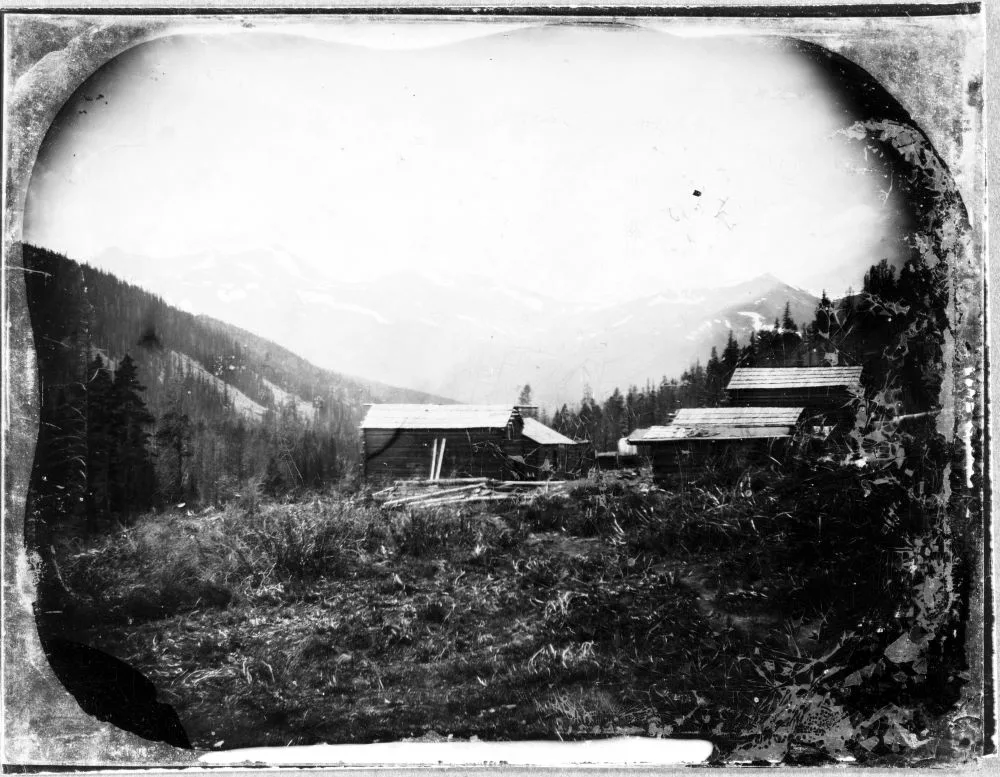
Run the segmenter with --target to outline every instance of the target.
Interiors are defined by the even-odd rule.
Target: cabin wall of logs
[[[764,463],[771,457],[780,458],[787,450],[789,443],[788,438],[737,439],[700,439],[679,440],[669,443],[650,446],[650,458],[654,480],[658,485],[673,486],[713,471],[727,480],[729,475],[737,475],[751,465]]]
[[[730,406],[759,407],[803,407],[810,414],[819,413],[832,416],[850,413],[850,404],[855,395],[844,387],[810,387],[739,389],[728,389],[727,394]]]
[[[432,478],[481,477],[503,479],[512,475],[512,467],[507,456],[523,456],[524,442],[518,429],[362,429],[362,451],[363,473],[366,478],[385,480]]]

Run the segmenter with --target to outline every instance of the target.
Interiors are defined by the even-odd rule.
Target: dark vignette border
[[[540,6],[420,6],[394,7],[336,6],[293,8],[277,6],[227,7],[198,6],[180,7],[107,6],[103,7],[44,6],[40,5],[0,9],[0,24],[7,15],[40,16],[67,14],[80,17],[115,16],[177,17],[207,15],[214,17],[280,15],[286,16],[453,17],[475,19],[524,17],[530,18],[611,19],[646,18],[795,19],[912,18],[980,15],[983,3],[977,0],[973,2],[932,3],[888,3],[803,5],[691,6],[617,6],[609,5],[580,7]],[[991,645],[995,622],[992,604],[996,589],[990,573],[993,567],[992,530],[993,496],[990,474],[993,460],[991,453],[990,371],[990,300],[997,294],[989,280],[990,252],[987,245],[981,245],[983,256],[982,298],[983,308],[983,387],[982,469],[985,475],[982,485],[982,515],[985,535],[982,560],[984,571],[984,658],[992,655]],[[988,657],[984,664],[984,754],[995,753],[996,716],[993,666]],[[134,766],[112,764],[98,765],[37,764],[15,765],[2,763],[2,773],[21,773],[111,770],[132,770]],[[185,764],[159,764],[158,769],[171,770],[191,767]],[[5,56],[5,40],[0,34],[0,60]],[[983,127],[983,144],[990,139],[989,125]],[[5,111],[0,117],[0,123],[6,123]]]

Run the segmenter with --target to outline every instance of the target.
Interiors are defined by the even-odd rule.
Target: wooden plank
[[[510,501],[516,498],[512,495],[490,494],[485,495],[465,497],[452,497],[448,499],[414,503],[411,507],[428,507],[458,504],[468,504],[499,501]]]
[[[436,471],[434,477],[435,480],[439,480],[444,459],[445,450],[447,442],[447,437],[441,439],[441,445]]]
[[[493,484],[499,486],[515,486],[540,487],[545,485],[562,484],[569,482],[570,481],[541,480],[537,481],[499,481]]]
[[[472,491],[482,486],[476,484],[472,484],[453,488],[421,493],[399,498],[395,500],[385,502],[383,506],[394,506],[424,499],[438,497],[444,495]]]
[[[435,484],[444,485],[470,483],[487,483],[492,481],[487,477],[469,477],[467,478],[443,478],[435,481],[424,479],[405,480],[400,482],[409,485],[422,485]]]

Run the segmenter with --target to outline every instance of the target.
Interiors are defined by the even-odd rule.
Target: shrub
[[[67,583],[73,591],[103,605],[104,614],[111,617],[142,619],[165,617],[177,612],[199,606],[226,606],[232,598],[233,592],[226,579],[226,571],[213,563],[212,553],[201,543],[196,522],[171,514],[165,518],[148,516],[133,527],[121,531],[78,553],[68,556],[64,565]]]
[[[433,510],[414,510],[395,515],[391,526],[392,534],[399,552],[416,557],[452,551],[464,551],[473,550],[475,558],[485,558],[497,551],[508,551],[518,546],[523,539],[526,530],[522,525],[515,529],[498,516],[489,514],[465,514],[458,508],[441,507]]]
[[[366,548],[371,548],[384,534],[379,531],[380,516],[371,508],[364,507],[352,500],[334,500],[315,498],[311,502],[283,505],[269,505],[251,513],[229,508],[223,515],[214,537],[221,565],[228,569],[229,574],[255,588],[276,581],[294,585],[326,577],[336,577],[346,574]]]
[[[201,606],[226,606],[236,594],[253,598],[295,594],[303,585],[320,578],[346,575],[364,552],[375,550],[391,537],[378,509],[365,507],[352,500],[315,499],[300,504],[262,504],[250,491],[238,502],[219,513],[194,517],[175,514],[145,516],[132,526],[83,549],[66,549],[64,571],[70,589],[95,601],[112,617],[150,619]]]

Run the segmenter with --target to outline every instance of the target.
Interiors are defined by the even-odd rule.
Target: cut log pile
[[[398,481],[391,486],[374,493],[373,497],[385,507],[431,507],[447,505],[500,501],[526,501],[540,495],[565,494],[570,481],[504,481],[487,478],[454,478],[450,479]]]

